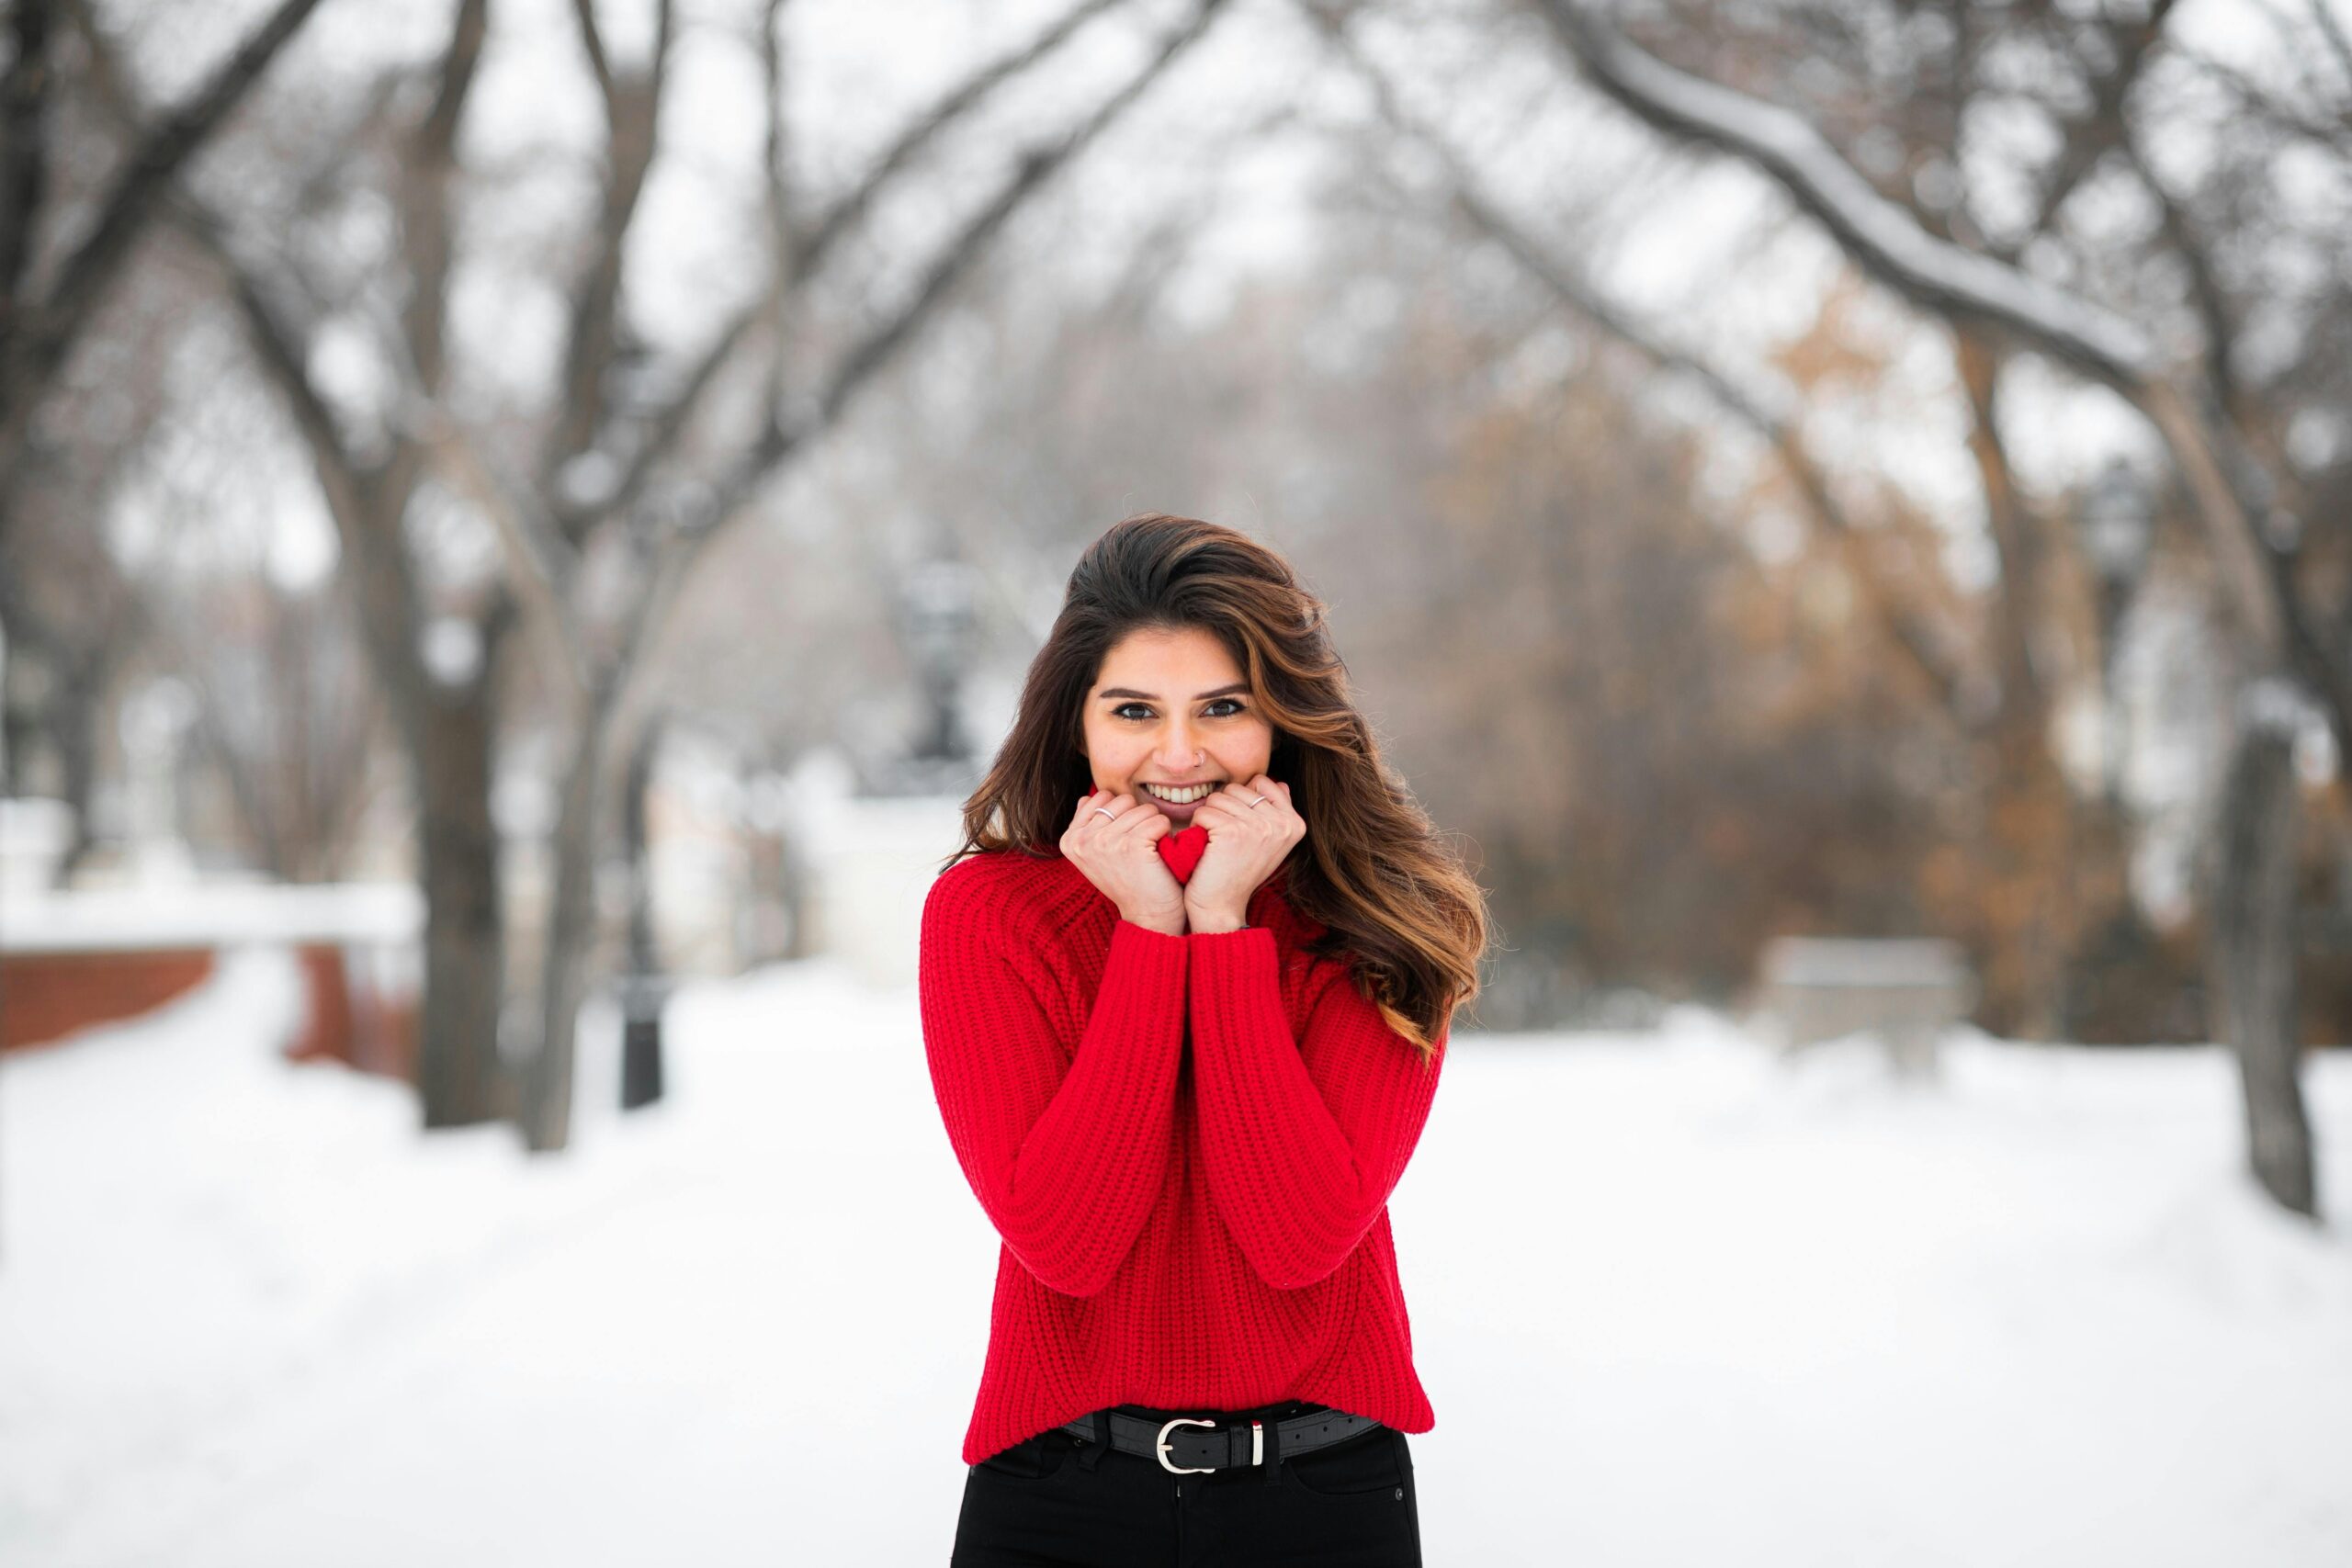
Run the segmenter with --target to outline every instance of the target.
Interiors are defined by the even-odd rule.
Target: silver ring
[[[1097,813],[1115,820],[1115,814],[1110,812],[1107,808],[1101,807],[1093,808]]]
[[[1252,795],[1252,808],[1255,809],[1257,806],[1264,804],[1267,797]]]

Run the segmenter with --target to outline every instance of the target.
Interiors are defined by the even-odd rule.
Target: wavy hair
[[[976,852],[1005,851],[1057,859],[1060,832],[1091,780],[1082,751],[1084,704],[1110,651],[1135,630],[1202,627],[1224,643],[1275,733],[1268,773],[1287,784],[1308,830],[1278,870],[1289,905],[1325,928],[1308,950],[1349,961],[1358,992],[1430,1060],[1459,1007],[1474,999],[1489,932],[1484,892],[1381,754],[1371,726],[1352,702],[1344,664],[1331,645],[1323,602],[1300,583],[1282,556],[1232,528],[1197,519],[1149,513],[1115,523],[1086,550],[1069,577],[1062,610],[1028,671],[1012,728],[983,781],[963,807],[965,841],[943,864]]]

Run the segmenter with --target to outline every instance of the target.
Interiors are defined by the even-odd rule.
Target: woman
[[[1048,642],[1033,661],[1011,736],[966,811],[966,840],[927,897],[919,984],[928,1063],[951,1145],[1001,1242],[989,1349],[962,1456],[969,1468],[952,1560],[956,1568],[1023,1564],[1249,1563],[1419,1564],[1418,1509],[1407,1435],[1430,1430],[1434,1415],[1415,1371],[1386,1208],[1430,1111],[1453,1008],[1473,996],[1487,935],[1483,896],[1385,764],[1325,631],[1323,607],[1271,549],[1209,522],[1153,513],[1113,525],[1079,561]]]

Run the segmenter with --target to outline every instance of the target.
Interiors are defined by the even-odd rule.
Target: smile
[[[1215,786],[1205,784],[1181,789],[1169,789],[1146,782],[1141,787],[1156,798],[1173,805],[1195,803],[1210,793]]]

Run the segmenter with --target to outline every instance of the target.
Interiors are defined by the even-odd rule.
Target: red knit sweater
[[[1374,1417],[1410,1434],[1430,1430],[1435,1417],[1415,1371],[1386,1205],[1425,1124],[1444,1053],[1430,1065],[1355,991],[1344,963],[1301,951],[1322,930],[1283,898],[1281,870],[1251,897],[1245,930],[1170,937],[1133,924],[1068,860],[993,852],[963,859],[936,878],[922,915],[919,992],[928,1065],[952,1148],[1001,1241],[989,1347],[962,1457],[967,1464],[1094,1409],[1117,1404],[1238,1410],[1295,1398]]]

